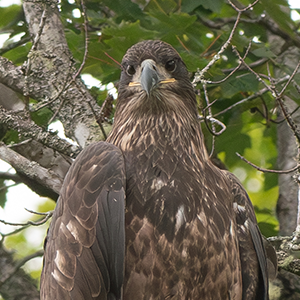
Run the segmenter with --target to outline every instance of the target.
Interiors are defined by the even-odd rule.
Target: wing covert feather
[[[52,220],[45,243],[44,265],[41,278],[41,299],[45,300],[76,299],[120,299],[122,292],[124,265],[125,239],[124,223],[125,207],[125,167],[122,153],[117,147],[105,142],[99,142],[88,147],[81,153],[71,167],[65,179],[57,205]]]

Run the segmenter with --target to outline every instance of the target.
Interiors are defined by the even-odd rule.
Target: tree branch
[[[5,58],[0,56],[0,82],[9,87],[13,90],[19,93],[23,94],[24,87],[25,85],[25,77],[23,72],[22,67],[16,67],[12,62]]]
[[[6,124],[10,128],[15,130],[21,134],[25,138],[32,138],[37,141],[61,153],[71,157],[75,157],[79,154],[80,150],[77,146],[71,144],[65,140],[58,137],[55,133],[44,131],[41,127],[37,126],[34,122],[28,120],[26,121],[22,119],[19,115],[11,111],[10,112],[6,110],[2,107],[0,107],[0,124]]]
[[[59,194],[62,184],[62,179],[55,174],[55,173],[50,170],[44,168],[35,162],[29,160],[20,155],[3,144],[0,144],[0,158],[9,164],[20,174],[22,174],[33,181],[45,187],[50,190],[54,191],[57,194]]]
[[[276,237],[271,237],[266,239],[272,244],[272,246],[275,248],[277,256],[278,262],[278,270],[283,269],[289,272],[297,275],[300,276],[300,258],[299,260],[300,247],[299,242],[295,240],[295,234],[294,236]]]

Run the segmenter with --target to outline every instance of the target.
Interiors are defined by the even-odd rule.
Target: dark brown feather
[[[125,182],[125,173],[123,156],[119,149],[110,144],[102,142],[88,147],[79,155],[67,174],[49,230],[45,246],[44,266],[41,278],[41,299],[49,300],[58,299],[115,299],[120,298],[123,284],[125,239],[124,232]]]
[[[211,163],[207,155],[197,114],[196,98],[185,65],[176,51],[169,45],[160,41],[146,41],[137,44],[128,50],[123,59],[118,101],[116,110],[114,127],[106,143],[100,143],[85,150],[77,160],[68,175],[48,234],[42,282],[42,299],[120,299],[123,286],[123,298],[127,300],[158,299],[220,299],[225,300],[268,299],[268,280],[266,255],[251,203],[246,193],[236,178],[230,173],[220,170]],[[124,219],[124,191],[126,195],[126,211]],[[123,284],[123,264],[126,264]],[[166,67],[170,61],[174,69]],[[124,246],[124,229],[126,241]]]

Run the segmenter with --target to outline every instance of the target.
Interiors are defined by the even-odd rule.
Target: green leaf
[[[125,20],[129,20],[134,21],[142,19],[144,16],[143,12],[138,5],[130,0],[113,0],[115,1],[107,0],[102,0],[102,4],[103,3],[117,14],[117,21],[118,23]]]
[[[217,137],[216,142],[216,153],[222,152],[226,153],[224,162],[226,166],[231,167],[236,163],[238,159],[235,153],[237,152],[243,155],[245,149],[251,147],[251,140],[249,135],[240,133],[240,128],[241,124],[238,124],[232,120],[236,124],[227,124],[227,130],[221,135]]]
[[[267,222],[263,222],[263,221],[258,223],[259,228],[262,234],[266,237],[277,236],[278,234],[278,224],[276,224],[273,220],[273,217],[272,220],[273,222],[271,224],[270,219],[266,218],[267,220]],[[258,212],[257,215],[259,215]]]
[[[273,236],[277,235],[279,227],[278,221],[275,217],[274,210],[275,212],[276,203],[278,195],[278,186],[273,188],[259,193],[249,193],[250,198],[254,206],[257,219],[259,226],[262,231],[263,235],[268,236]]]
[[[194,55],[190,54],[192,53],[183,52],[181,53],[180,53],[186,65],[188,70],[191,72],[195,72],[198,68],[201,69],[205,67],[207,63],[207,60],[201,57]]]
[[[294,36],[294,33],[292,29],[293,23],[291,19],[290,14],[288,9],[284,9],[283,10],[281,6],[285,6],[288,8],[288,4],[286,0],[261,0],[260,2],[263,6],[266,11],[270,16],[273,20],[280,28],[291,36]]]
[[[251,52],[257,56],[259,57],[263,57],[272,58],[277,56],[268,48],[264,46],[262,47],[261,47],[252,51]]]
[[[71,30],[66,30],[65,34],[69,48],[71,51],[75,60],[80,64],[83,58],[83,55],[85,47],[85,43],[83,34],[80,34],[80,31],[78,32]]]
[[[22,7],[19,5],[11,5],[7,7],[0,7],[0,16],[1,14],[0,23],[0,33],[5,32],[8,30],[11,30],[11,27],[16,25],[19,21],[23,20],[24,17],[22,11]]]
[[[159,12],[163,13],[166,15],[170,13],[175,11],[177,7],[177,3],[173,0],[163,0],[159,1],[155,0],[151,0],[147,5],[145,8],[145,12],[147,12],[151,11],[156,13]]]
[[[31,115],[32,120],[38,125],[42,127],[46,127],[53,114],[53,113],[49,108],[45,107],[35,112],[32,112]]]
[[[155,37],[155,32],[145,29],[140,24],[140,20],[133,23],[127,22],[121,22],[120,24],[103,28],[102,35],[102,42],[99,42],[99,37],[95,36],[90,38],[89,53],[83,72],[85,73],[89,73],[100,80],[104,84],[117,81],[120,75],[120,67],[115,61],[120,63],[123,56],[129,47],[138,42],[145,39],[151,39]]]
[[[5,143],[6,144],[11,144],[18,143],[20,141],[18,132],[14,130],[12,130],[11,129],[7,131],[3,140]]]
[[[27,56],[31,48],[32,43],[26,43],[26,44],[13,49],[5,53],[6,54],[2,56],[4,56],[10,60],[14,62],[14,64],[19,65],[23,64],[27,59]]]
[[[210,10],[214,12],[219,13],[221,10],[222,6],[224,3],[224,1],[220,0],[213,0],[209,1],[205,0],[196,0],[192,1],[188,0],[182,0],[182,11],[185,12],[190,13],[200,6],[200,5],[206,9]]]
[[[250,74],[245,73],[238,76],[234,76],[230,78],[223,83],[221,85],[222,90],[222,94],[224,98],[229,98],[233,96],[238,93],[245,92],[255,92],[259,90],[259,83],[254,74],[250,73]]]
[[[181,14],[176,13],[167,15],[161,12],[150,12],[149,14],[151,17],[152,25],[154,30],[161,31],[162,35],[165,35],[166,33],[171,31],[174,32],[174,35],[177,35],[181,33],[184,34],[186,29],[187,28],[194,24],[197,18],[196,16],[192,16],[185,13],[179,13]]]

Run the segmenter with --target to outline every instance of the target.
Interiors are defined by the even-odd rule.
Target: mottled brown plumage
[[[147,41],[136,44],[128,50],[123,59],[114,127],[107,141],[92,145],[83,151],[72,166],[66,178],[48,234],[45,250],[44,267],[41,280],[41,299],[122,299],[130,300],[139,299],[220,299],[225,300],[268,299],[268,285],[267,262],[265,252],[251,202],[238,180],[231,173],[219,169],[210,162],[205,148],[197,113],[196,99],[186,68],[177,52],[169,45],[160,41]]]

